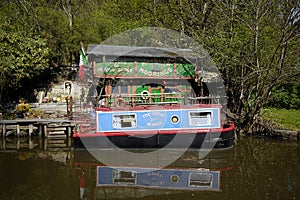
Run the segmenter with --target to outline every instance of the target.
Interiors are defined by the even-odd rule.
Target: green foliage
[[[275,1],[271,2],[263,0],[264,1],[251,1],[247,2],[241,1],[216,2],[215,7],[212,11],[219,20],[215,25],[215,29],[208,27],[204,34],[210,39],[205,41],[205,44],[213,58],[219,67],[222,74],[229,99],[228,107],[235,114],[238,128],[246,132],[255,132],[258,123],[258,119],[261,110],[268,102],[272,91],[284,82],[288,82],[294,85],[298,85],[300,72],[299,59],[299,46],[294,45],[299,42],[300,33],[298,25],[292,25],[289,21],[292,8],[300,5],[294,2],[289,2]],[[297,102],[291,102],[295,97],[291,96],[289,102],[296,106]]]
[[[112,37],[125,31],[137,28],[148,27],[162,27],[180,32],[191,37],[204,46],[218,67],[223,77],[228,96],[228,106],[235,115],[239,125],[248,132],[250,124],[255,124],[255,119],[265,105],[289,108],[299,108],[299,95],[293,90],[299,85],[300,67],[299,41],[300,37],[299,2],[275,0],[248,1],[236,0],[232,1],[198,0],[158,0],[154,1],[134,0],[69,0],[11,0],[0,2],[0,87],[0,100],[10,89],[29,82],[34,75],[41,73],[43,69],[53,67],[57,68],[63,66],[62,71],[72,64],[79,62],[79,45],[82,41],[85,47],[92,43],[101,43],[109,38],[113,38],[113,44],[121,44],[117,37]],[[158,44],[151,41],[154,32],[145,31],[135,35],[134,45],[145,44],[149,45]],[[177,38],[166,38],[171,46],[176,46]],[[154,38],[158,40],[166,40],[161,32],[161,38]],[[281,87],[283,80],[288,87]]]
[[[267,106],[276,108],[293,109],[300,109],[300,86],[297,87],[297,85],[287,84],[289,85],[283,85],[279,87],[274,88],[271,93],[270,99]]]
[[[0,69],[1,73],[0,76],[1,80],[0,85],[0,96],[4,90],[15,89],[16,87],[20,87],[20,83],[23,79],[27,78],[32,79],[36,73],[48,67],[50,62],[48,61],[49,55],[49,50],[46,45],[46,39],[41,38],[37,35],[33,35],[29,33],[22,31],[17,30],[6,21],[4,17],[3,19],[2,17],[0,27],[0,49],[2,49],[0,52]]]

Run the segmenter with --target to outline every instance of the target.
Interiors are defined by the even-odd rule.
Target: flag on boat
[[[80,51],[80,55],[79,70],[79,76],[80,80],[84,80],[84,66],[87,65],[87,61],[84,49],[82,48],[84,47],[81,47]]]

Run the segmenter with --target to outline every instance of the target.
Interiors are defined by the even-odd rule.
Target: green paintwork
[[[135,74],[134,67],[134,62],[111,62],[109,63],[96,63],[95,71],[95,75],[97,76],[108,75],[127,76],[132,76]]]
[[[135,62],[110,62],[108,63],[96,63],[95,70],[95,76],[103,76],[108,75],[112,76],[125,77],[166,77],[173,78],[171,77],[184,78],[192,78],[194,75],[194,66],[191,64],[178,64],[168,63],[155,63],[137,62],[137,68],[135,69]]]

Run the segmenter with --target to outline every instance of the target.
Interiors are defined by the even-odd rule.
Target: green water
[[[9,149],[3,149],[3,142],[1,143],[0,160],[0,199],[75,199],[90,199],[147,199],[152,200],[175,199],[252,199],[300,199],[300,144],[296,142],[273,140],[269,140],[262,138],[245,138],[239,141],[233,148],[225,150],[212,152],[204,158],[199,159],[197,151],[188,151],[178,160],[166,168],[171,169],[197,169],[201,168],[207,170],[220,172],[218,190],[207,190],[167,189],[163,187],[155,188],[151,187],[117,186],[108,186],[104,187],[96,186],[97,180],[97,165],[101,164],[85,151],[82,150],[76,151],[66,148],[45,148],[45,141],[33,141],[33,146],[31,149],[19,146],[19,150]],[[28,139],[20,142],[22,143],[29,143]]]

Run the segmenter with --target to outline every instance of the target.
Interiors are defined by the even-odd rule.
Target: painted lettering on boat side
[[[160,121],[158,122],[147,122],[147,126],[156,127],[157,126],[161,126],[164,124]]]
[[[146,173],[146,176],[154,176],[162,178],[160,177],[162,177],[162,173],[161,173],[158,171],[154,171]]]
[[[147,76],[171,76],[172,74],[171,75],[172,69],[170,68],[165,69],[167,70],[161,71],[156,71],[158,72],[147,70],[148,69],[139,68],[139,72]]]
[[[150,112],[143,114],[143,118],[145,119],[146,118],[151,117],[151,119],[156,119],[152,117],[163,117],[163,118],[167,115],[163,112],[155,111],[154,112]]]
[[[143,118],[144,118],[146,122],[146,126],[149,127],[159,127],[163,125],[163,121],[165,120],[166,114],[164,112],[156,111],[152,111],[154,112],[150,112],[143,114]]]

